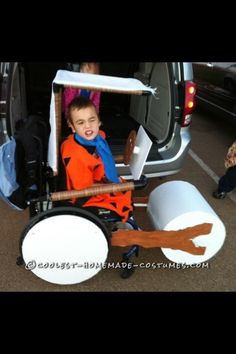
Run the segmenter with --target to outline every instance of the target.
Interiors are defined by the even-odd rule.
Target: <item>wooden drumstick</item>
[[[66,89],[66,87],[73,88],[88,89],[86,90],[105,92],[110,92],[123,94],[136,95],[149,95],[152,93],[148,91],[146,91],[133,89],[127,90],[122,89],[113,87],[114,88],[104,87],[93,86],[89,85],[90,86],[78,84],[79,85],[69,85],[65,84],[63,85]]]
[[[130,163],[131,158],[135,145],[136,138],[137,134],[135,130],[131,130],[127,139],[127,140],[124,153],[124,164],[127,165]]]
[[[135,186],[134,182],[126,182],[124,183],[111,183],[95,186],[81,190],[73,190],[69,191],[55,192],[50,195],[50,199],[53,201],[68,200],[74,198],[79,198],[93,196],[105,194],[109,193],[120,192],[131,190],[134,190]]]
[[[131,130],[127,139],[123,155],[115,155],[114,158],[115,162],[118,163],[124,163],[125,165],[129,165],[131,158],[135,145],[136,138],[137,134],[135,130]]]
[[[55,111],[56,129],[56,161],[58,161],[59,151],[59,144],[61,137],[61,114],[62,96],[62,90],[61,86],[57,85],[56,86],[57,91],[55,92],[54,93],[55,107]],[[58,170],[57,167],[55,172],[54,170],[54,175],[55,177],[58,173]]]

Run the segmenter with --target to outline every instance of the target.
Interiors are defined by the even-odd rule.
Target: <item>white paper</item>
[[[80,73],[63,70],[58,70],[55,78],[53,81],[54,83],[59,84],[73,86],[81,88],[95,89],[96,88],[99,90],[105,89],[113,91],[133,91],[135,94],[135,91],[144,91],[149,92],[154,95],[156,90],[155,88],[152,88],[145,85],[140,81],[136,79],[132,78],[125,78],[117,77],[102,75],[89,74],[85,73]]]
[[[143,169],[145,163],[150,150],[152,145],[152,142],[142,126],[139,127],[138,133],[136,138],[135,145],[131,158],[130,163],[130,169],[134,180],[138,180],[141,176]]]

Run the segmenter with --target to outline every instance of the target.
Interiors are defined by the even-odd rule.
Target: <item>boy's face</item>
[[[73,124],[70,124],[71,127],[73,132],[76,133],[86,140],[91,140],[95,138],[98,134],[101,123],[98,116],[95,108],[93,107],[86,107],[88,108],[77,109],[73,109],[70,113]]]

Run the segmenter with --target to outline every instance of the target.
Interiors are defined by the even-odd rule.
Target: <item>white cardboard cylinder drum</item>
[[[98,273],[101,269],[106,260],[108,253],[108,243],[102,230],[93,222],[81,216],[65,214],[67,215],[54,215],[47,218],[44,218],[30,228],[24,238],[22,245],[22,254],[27,269],[32,271],[38,277],[51,283],[63,285],[78,284],[89,279]]]
[[[176,263],[182,263],[190,265],[204,262],[211,258],[219,251],[223,244],[225,239],[226,233],[224,225],[220,219],[195,186],[187,182],[181,181],[172,181],[162,184],[153,190],[150,195],[147,208],[151,221],[155,229],[164,230],[177,230],[203,223],[213,223],[211,234],[199,236],[193,239],[194,245],[206,247],[205,254],[203,255],[193,255],[187,252],[179,250],[175,250],[170,248],[161,248],[167,258]]]

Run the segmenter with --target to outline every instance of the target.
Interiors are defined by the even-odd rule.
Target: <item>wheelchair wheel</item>
[[[23,232],[21,237],[20,250],[26,269],[30,270],[38,277],[51,283],[60,284],[77,284],[89,279],[98,273],[101,269],[108,256],[110,233],[103,223],[94,215],[86,210],[72,207],[59,207],[44,212],[32,218]]]

